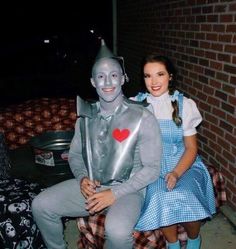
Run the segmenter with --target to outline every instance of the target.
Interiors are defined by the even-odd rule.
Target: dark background
[[[108,46],[112,49],[112,1],[108,0],[94,1],[70,3],[67,0],[62,3],[46,3],[38,1],[33,1],[29,3],[22,2],[19,4],[13,2],[6,5],[1,4],[0,9],[0,27],[1,31],[0,48],[0,105],[3,106],[20,102],[24,100],[41,97],[75,97],[78,93],[81,97],[88,98],[92,98],[96,97],[95,91],[91,86],[89,81],[91,68],[93,61],[100,46],[100,37],[104,38]],[[49,39],[51,43],[44,43],[44,39]],[[95,33],[89,31],[94,29]]]

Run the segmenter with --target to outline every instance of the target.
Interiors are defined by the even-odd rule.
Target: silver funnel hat
[[[129,79],[125,71],[124,60],[124,58],[119,56],[114,55],[111,50],[107,47],[105,42],[104,39],[101,39],[101,46],[95,59],[95,62],[100,59],[103,58],[113,58],[117,60],[118,60],[121,65],[125,79],[126,83],[127,81],[128,83]]]
[[[101,39],[101,46],[99,51],[95,59],[95,61],[96,61],[102,58],[112,58],[116,57],[106,45],[105,41],[103,40],[105,39]]]

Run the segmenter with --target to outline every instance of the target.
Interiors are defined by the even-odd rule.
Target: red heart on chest
[[[114,139],[120,142],[121,142],[127,138],[128,138],[128,137],[130,133],[131,132],[127,129],[125,129],[121,130],[117,128],[113,130],[112,135]]]

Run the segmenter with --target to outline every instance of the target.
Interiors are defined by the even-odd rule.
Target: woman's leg
[[[180,249],[180,243],[178,239],[177,229],[177,225],[173,225],[166,227],[162,227],[161,230],[166,239],[168,243],[168,249]]]
[[[186,222],[181,224],[185,229],[187,233],[188,237],[188,238],[193,239],[197,238],[199,234],[201,225],[201,221],[196,221],[192,222]]]
[[[166,227],[162,227],[161,230],[165,237],[168,242],[173,243],[177,241],[178,239],[177,229],[177,225],[173,225]]]
[[[201,244],[201,239],[199,233],[200,233],[201,221],[193,221],[195,222],[190,222],[182,223],[182,224],[186,231],[188,236],[187,245],[186,249],[199,249]]]

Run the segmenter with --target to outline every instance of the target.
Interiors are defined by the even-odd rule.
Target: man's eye
[[[117,78],[117,74],[112,74],[112,78]]]

